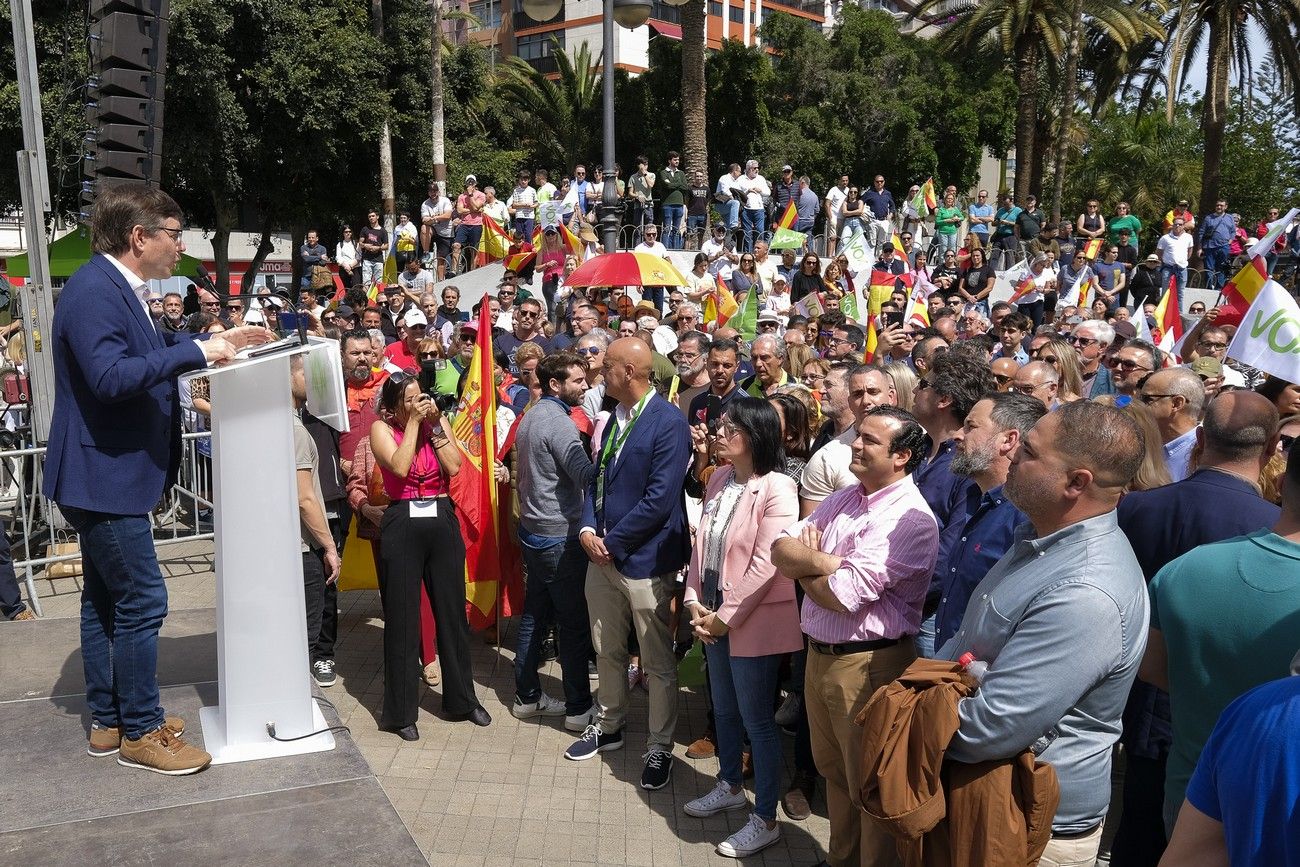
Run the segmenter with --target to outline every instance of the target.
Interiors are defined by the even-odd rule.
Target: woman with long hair
[[[738,304],[743,304],[750,288],[755,285],[759,285],[759,293],[763,291],[761,280],[756,268],[756,260],[753,253],[747,252],[741,255],[738,267],[733,270],[729,283],[732,294]]]
[[[1039,360],[1049,363],[1057,370],[1059,378],[1058,400],[1063,403],[1073,402],[1083,398],[1082,370],[1077,352],[1071,344],[1060,338],[1053,338],[1031,355],[1031,360]]]
[[[798,499],[795,481],[783,473],[784,457],[779,414],[767,400],[745,397],[731,401],[719,425],[716,449],[726,462],[709,479],[696,543],[690,563],[684,599],[696,636],[705,644],[720,766],[717,783],[708,793],[684,805],[686,814],[700,818],[748,806],[742,779],[742,753],[745,736],[749,738],[755,776],[755,804],[748,823],[716,847],[727,857],[748,857],[780,840],[776,811],[782,769],[781,746],[773,703],[782,655],[801,649],[803,643],[793,583],[778,577],[770,557],[771,546],[779,534],[798,518]]]
[[[809,252],[801,260],[799,269],[795,271],[790,280],[790,297],[792,302],[797,302],[808,294],[819,293],[823,290],[823,282],[820,267],[820,261],[816,254]]]
[[[384,696],[379,727],[411,742],[420,738],[416,725],[420,686],[420,586],[425,586],[437,626],[437,653],[441,661],[443,709],[453,720],[469,720],[480,726],[490,725],[491,719],[476,697],[470,665],[464,582],[465,549],[449,493],[450,478],[460,470],[461,454],[451,437],[451,426],[412,375],[395,374],[385,382],[379,396],[382,416],[370,428],[371,445],[389,503],[380,522],[382,568],[378,577],[384,616]]]
[[[809,456],[813,433],[810,410],[812,392],[796,384],[788,384],[768,399],[777,411],[781,427],[782,444],[785,456],[785,462],[781,470],[798,484]],[[793,392],[797,388],[807,395],[804,400]]]
[[[816,357],[812,349],[805,344],[786,344],[786,355],[783,366],[791,382],[798,382],[802,378],[805,365]]]
[[[1296,384],[1272,375],[1268,375],[1264,382],[1257,388],[1257,392],[1271,401],[1283,417],[1300,414],[1300,384]]]
[[[893,382],[897,399],[897,405],[901,408],[911,412],[913,407],[914,392],[919,382],[919,378],[911,366],[904,361],[895,361],[884,365],[883,369]]]

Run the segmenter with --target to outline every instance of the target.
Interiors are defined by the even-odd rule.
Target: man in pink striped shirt
[[[826,497],[808,518],[789,528],[773,545],[772,560],[783,575],[799,581],[803,589],[802,626],[810,641],[804,687],[814,759],[826,778],[831,835],[827,862],[836,867],[897,864],[898,856],[892,839],[856,807],[854,796],[861,784],[861,731],[852,722],[877,688],[895,680],[916,657],[914,638],[921,622],[921,609],[939,550],[937,521],[910,476],[928,448],[923,429],[912,415],[894,406],[880,406],[868,412],[858,425],[850,469],[860,483]]]

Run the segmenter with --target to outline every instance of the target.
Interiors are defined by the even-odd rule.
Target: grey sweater
[[[573,421],[554,400],[540,400],[526,412],[520,424],[516,439],[521,528],[524,532],[549,537],[575,537],[579,531],[585,491],[595,470]]]

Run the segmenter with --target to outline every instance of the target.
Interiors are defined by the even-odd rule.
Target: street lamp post
[[[602,99],[603,105],[603,146],[602,163],[605,175],[599,212],[599,218],[602,242],[605,250],[613,253],[617,248],[622,209],[613,168],[615,161],[614,130],[615,119],[614,104],[614,23],[631,30],[646,24],[652,8],[651,0],[604,0],[602,21],[603,41]],[[563,0],[522,0],[523,12],[538,22],[551,21],[563,7]],[[681,5],[688,0],[663,0],[671,5]]]

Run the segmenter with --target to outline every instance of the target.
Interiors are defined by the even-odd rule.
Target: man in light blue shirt
[[[1195,434],[1204,406],[1204,386],[1199,377],[1188,368],[1176,367],[1156,371],[1141,381],[1137,396],[1149,409],[1161,432],[1167,468],[1173,481],[1180,481],[1188,476],[1191,456],[1195,443]]]
[[[988,202],[988,190],[978,190],[976,202],[968,206],[969,231],[977,236],[981,242],[982,247],[987,251],[995,215],[995,207]]]
[[[1016,530],[1012,546],[974,589],[958,632],[938,650],[938,658],[954,660],[969,650],[989,667],[978,690],[958,705],[959,727],[948,748],[947,757],[967,763],[1011,758],[1028,748],[1057,771],[1061,795],[1042,863],[1091,863],[1097,853],[1111,793],[1111,750],[1120,733],[1123,709],[1145,648],[1148,601],[1140,565],[1116,521],[1116,505],[1141,464],[1144,442],[1139,426],[1119,409],[1079,400],[1044,416],[1029,433],[1013,457],[1003,492],[1029,519]]]
[[[1227,201],[1221,199],[1216,202],[1214,213],[1207,215],[1197,228],[1197,253],[1203,260],[1211,282],[1207,288],[1214,291],[1221,290],[1228,276],[1226,270],[1231,260],[1230,245],[1236,233],[1237,228],[1234,215],[1227,212]]]

